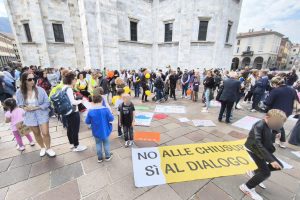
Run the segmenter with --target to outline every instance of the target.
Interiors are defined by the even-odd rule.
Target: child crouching
[[[133,129],[134,123],[135,109],[134,104],[130,101],[130,97],[131,98],[129,94],[123,94],[122,96],[123,102],[119,105],[118,110],[120,114],[120,124],[122,128],[123,126],[123,130],[125,141],[125,147],[132,146],[133,144]]]
[[[249,172],[248,175],[251,179],[246,183],[240,186],[240,189],[247,195],[251,198],[255,200],[264,200],[260,195],[256,193],[255,188],[256,186],[260,186],[264,189],[266,188],[262,183],[271,176],[271,171],[281,170],[283,167],[282,163],[273,155],[275,148],[273,144],[275,140],[276,135],[273,134],[272,130],[280,130],[283,126],[287,118],[284,112],[276,109],[271,109],[263,119],[254,124],[250,132],[245,145],[249,154],[252,158],[256,164],[258,168],[253,172]]]
[[[86,119],[86,124],[90,124],[91,126],[93,135],[95,139],[98,158],[98,162],[101,163],[103,160],[102,146],[103,146],[105,154],[105,160],[109,162],[112,158],[112,154],[110,152],[110,144],[109,137],[112,131],[112,123],[114,119],[113,115],[107,107],[104,107],[102,103],[103,99],[101,95],[94,95],[92,99],[92,100],[94,104],[89,110]]]

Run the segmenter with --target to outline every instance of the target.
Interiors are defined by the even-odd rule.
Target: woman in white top
[[[73,151],[78,152],[83,151],[87,149],[87,147],[79,144],[79,138],[80,120],[80,116],[78,110],[78,105],[83,102],[80,100],[76,100],[74,97],[73,89],[76,83],[75,75],[73,72],[69,72],[64,76],[63,81],[64,86],[63,86],[62,90],[66,90],[66,92],[70,101],[70,103],[74,106],[73,110],[66,114],[67,126],[67,133],[68,139],[71,145],[71,149],[73,149]]]
[[[42,157],[46,155],[46,154],[50,157],[55,157],[55,152],[51,148],[51,139],[49,133],[49,110],[48,108],[50,104],[47,94],[43,88],[36,86],[34,74],[26,72],[24,72],[21,77],[21,85],[20,89],[16,93],[17,102],[18,106],[25,110],[24,123],[25,125],[29,126],[33,133],[37,142],[41,146],[40,156]]]

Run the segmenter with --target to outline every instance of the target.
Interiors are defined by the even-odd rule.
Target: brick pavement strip
[[[80,162],[76,162],[78,163],[74,163],[55,170],[51,172],[51,177],[50,175],[51,183],[51,188],[53,188],[63,184],[67,182],[75,179],[83,175],[83,172],[82,167]]]

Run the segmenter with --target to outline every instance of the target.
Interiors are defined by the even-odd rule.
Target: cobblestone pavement
[[[29,199],[34,200],[70,200],[80,199],[89,200],[129,200],[133,199],[142,200],[152,200],[156,199],[169,200],[183,200],[187,199],[200,200],[219,200],[239,199],[248,200],[237,187],[248,179],[245,175],[233,176],[163,185],[154,187],[138,188],[134,186],[131,152],[131,148],[124,148],[124,141],[118,138],[115,129],[111,137],[111,146],[114,157],[111,162],[97,163],[95,145],[89,129],[82,122],[80,132],[80,142],[88,146],[88,150],[80,153],[71,152],[66,135],[66,131],[56,119],[51,119],[50,127],[53,149],[57,152],[57,157],[52,159],[47,157],[41,158],[39,154],[39,148],[26,145],[26,150],[22,153],[16,150],[16,144],[7,124],[1,123],[0,130],[0,199],[13,200]],[[136,147],[141,147],[195,143],[200,143],[216,141],[230,141],[247,137],[248,131],[231,126],[217,121],[217,114],[220,108],[212,108],[209,113],[201,113],[203,104],[180,99],[176,102],[170,99],[169,104],[186,105],[187,114],[171,114],[164,120],[153,120],[150,127],[135,127],[135,130],[156,131],[161,133],[161,139],[160,143],[136,142]],[[257,191],[266,199],[277,200],[300,199],[300,159],[291,153],[292,150],[300,150],[296,147],[289,146],[285,150],[277,148],[276,156],[292,165],[293,169],[273,173],[271,177],[266,183],[267,189],[263,190],[257,187]],[[217,127],[195,127],[190,123],[181,123],[176,119],[179,117],[186,117],[190,119],[208,119],[213,120]],[[246,110],[234,111],[234,121],[248,115],[261,118],[264,114],[256,113],[250,113]],[[289,120],[286,124],[287,134],[296,122]],[[150,111],[154,111],[155,103],[148,103],[143,105],[151,107]],[[140,101],[134,99],[135,105],[141,105]],[[3,112],[0,112],[1,122],[3,122]]]

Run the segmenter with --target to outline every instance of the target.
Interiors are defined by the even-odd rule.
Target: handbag
[[[16,127],[21,136],[23,136],[28,135],[31,131],[29,127],[27,126],[22,122],[18,122],[16,125]]]
[[[224,85],[221,85],[218,90],[216,97],[216,101],[220,101],[220,98],[222,94],[224,89]]]

